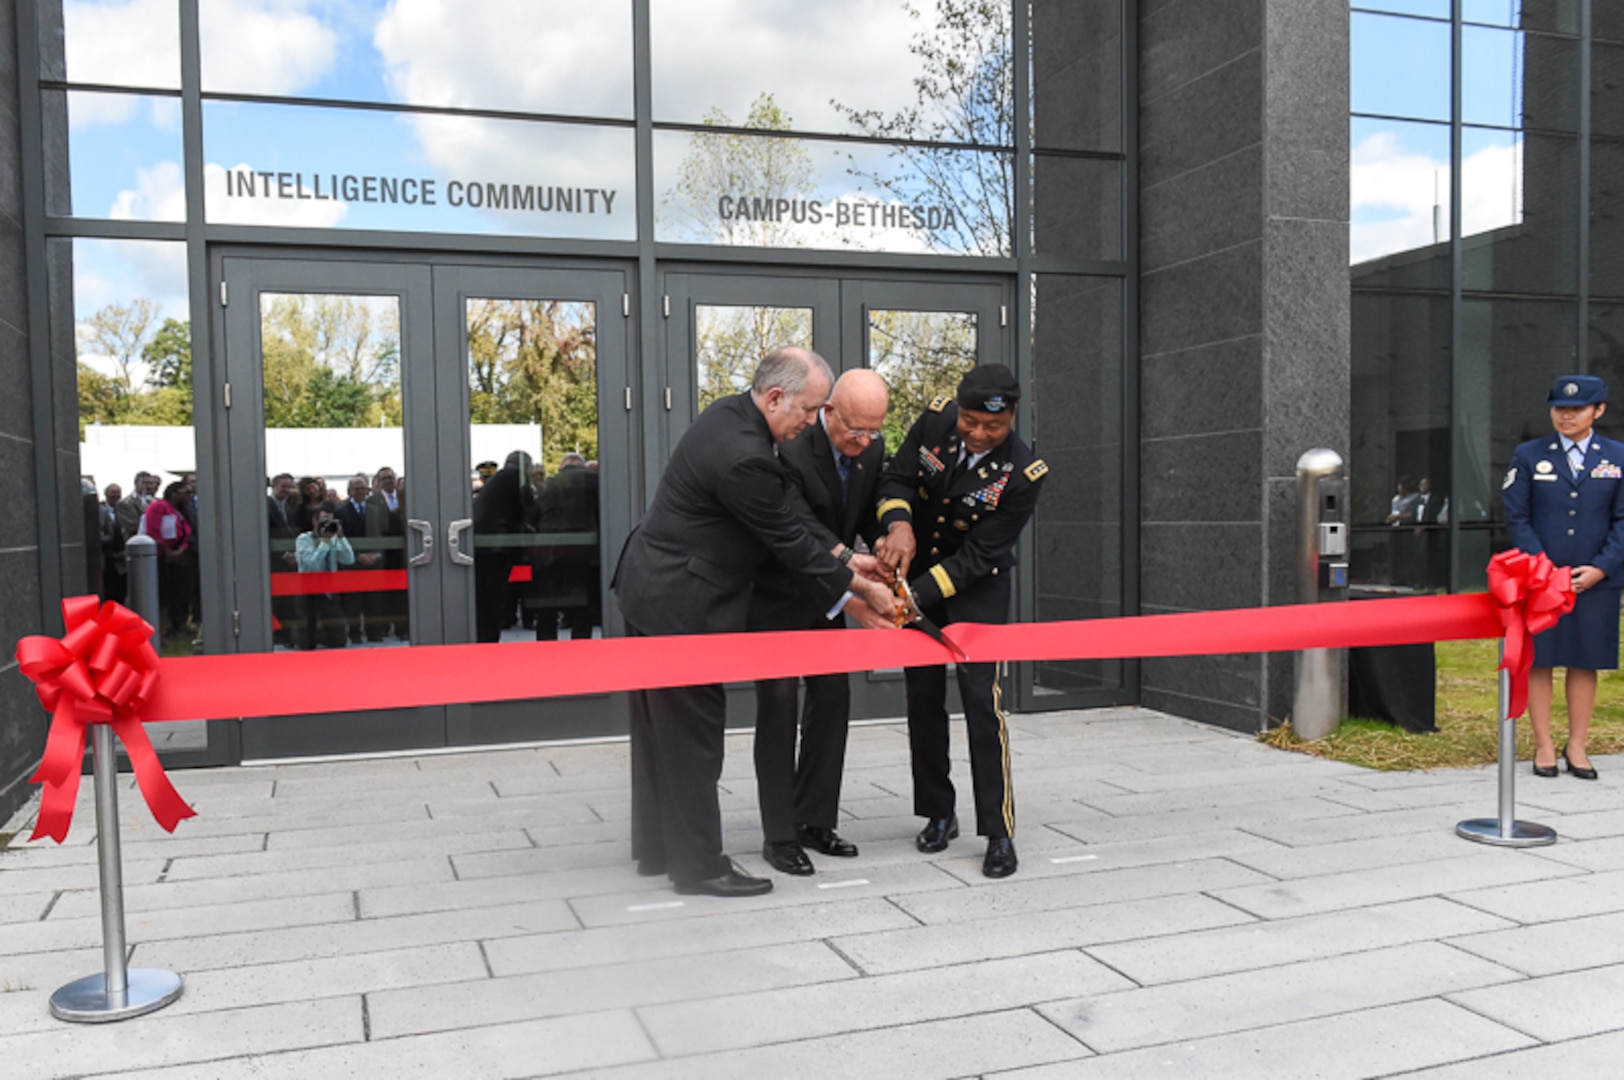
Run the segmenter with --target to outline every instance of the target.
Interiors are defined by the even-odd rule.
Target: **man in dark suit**
[[[291,474],[281,473],[271,480],[271,491],[267,496],[267,516],[269,551],[269,568],[272,575],[282,574],[295,575],[299,572],[295,551],[296,539],[301,530],[294,521],[295,483]],[[274,619],[281,627],[273,629],[273,639],[277,644],[292,645],[295,625],[301,613],[297,595],[279,595],[273,590],[271,602]]]
[[[404,570],[406,566],[404,544],[404,523],[395,471],[385,465],[375,473],[371,492],[365,500],[366,535],[371,538],[386,538],[390,546],[382,553],[381,568],[389,570]],[[398,638],[404,641],[409,638],[407,618],[407,596],[405,588],[378,591],[370,594],[366,612],[368,641],[382,641],[391,627]]]
[[[800,756],[796,754],[798,677],[758,681],[754,756],[766,862],[781,872],[803,876],[815,872],[805,847],[836,857],[856,857],[858,848],[835,832],[849,719],[850,683],[847,673],[806,677],[805,705],[799,716]],[[854,369],[841,375],[817,422],[778,448],[790,485],[803,497],[816,525],[811,531],[835,544],[851,547],[860,535],[871,545],[880,533],[873,509],[884,456],[882,425],[889,405],[885,380],[869,369]],[[790,568],[774,561],[756,578],[748,624],[752,630],[797,630],[844,627],[843,615],[831,619]]]
[[[548,544],[535,548],[535,582],[529,598],[534,602],[537,640],[557,640],[560,620],[570,629],[570,638],[591,638],[594,626],[601,623],[601,564],[598,545],[599,509],[599,477],[586,467],[586,459],[577,451],[562,454],[558,472],[542,486],[538,500],[535,529],[548,541],[573,536],[578,542]]]
[[[342,525],[346,538],[362,549],[356,552],[354,563],[345,569],[353,570],[370,570],[379,568],[382,561],[381,553],[354,543],[369,537],[365,504],[370,492],[370,481],[363,475],[356,475],[348,482],[348,497],[337,507],[335,515]],[[338,595],[345,618],[349,642],[359,644],[364,640],[364,621],[377,622],[371,603],[372,594],[367,592],[344,592]]]
[[[762,566],[774,558],[798,572],[804,588],[828,613],[861,599],[885,616],[894,608],[890,588],[879,581],[878,561],[840,546],[836,554],[808,530],[794,504],[776,447],[816,422],[832,382],[827,363],[807,349],[778,349],[766,356],[754,376],[751,391],[718,399],[699,416],[672,452],[651,506],[623,550],[613,584],[630,634],[697,634],[746,630],[752,584]],[[631,696],[632,849],[641,874],[667,873],[678,893],[744,897],[771,891],[772,881],[742,874],[723,853],[717,785],[724,755],[725,695],[721,684],[633,692]]]
[[[937,397],[914,424],[885,471],[879,490],[878,520],[887,531],[876,544],[879,557],[910,581],[923,614],[939,625],[957,621],[1002,624],[1008,620],[1015,544],[1033,512],[1047,468],[1013,432],[1014,411],[1021,387],[1003,364],[973,368],[962,380],[955,399]],[[1006,877],[1018,866],[1013,840],[1015,822],[1006,725],[995,663],[958,663],[957,677],[966,719],[979,835],[989,838],[982,871],[989,877]],[[941,852],[958,833],[954,788],[949,777],[949,722],[946,710],[945,665],[905,669],[915,812],[928,820],[915,845],[926,853]]]

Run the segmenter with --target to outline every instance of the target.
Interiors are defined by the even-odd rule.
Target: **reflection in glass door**
[[[975,312],[870,309],[866,312],[867,334],[866,365],[884,377],[891,394],[891,407],[884,426],[888,448],[898,447],[911,424],[937,396],[953,396],[961,379],[977,362],[977,316]]]
[[[794,307],[694,304],[694,352],[697,411],[701,412],[718,398],[749,390],[755,367],[767,353],[782,347],[813,348],[813,311],[811,307]]]
[[[400,297],[263,291],[258,297],[265,465],[270,475],[266,504],[270,588],[269,633],[274,649],[306,650],[405,644],[409,638],[404,528],[404,421],[400,374]]]

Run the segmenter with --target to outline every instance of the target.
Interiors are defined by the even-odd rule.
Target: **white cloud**
[[[1351,215],[1351,261],[1356,264],[1395,253],[1427,247],[1448,238],[1451,175],[1448,162],[1427,153],[1405,149],[1392,132],[1378,132],[1353,147],[1350,183]],[[1465,157],[1462,164],[1463,234],[1467,236],[1515,224],[1521,220],[1522,149],[1520,145],[1489,145]]]
[[[338,53],[338,33],[309,12],[310,0],[204,0],[199,4],[203,82],[205,89],[268,94],[296,94],[314,84],[333,67]]]
[[[185,192],[180,164],[173,162],[160,162],[149,168],[137,168],[137,188],[120,190],[106,215],[115,220],[185,221]]]
[[[68,79],[84,82],[168,88],[180,87],[178,6],[171,0],[69,0],[63,6],[64,54]]]

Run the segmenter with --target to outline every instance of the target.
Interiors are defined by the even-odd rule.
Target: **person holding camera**
[[[299,571],[308,574],[331,574],[356,562],[356,556],[335,513],[334,503],[328,501],[320,504],[310,515],[310,528],[295,539],[295,556]],[[299,596],[302,612],[296,623],[294,648],[313,649],[319,644],[328,647],[343,647],[349,642],[345,613],[334,592],[319,591]]]

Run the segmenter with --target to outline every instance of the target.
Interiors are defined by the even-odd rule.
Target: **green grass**
[[[1308,742],[1297,739],[1287,724],[1260,737],[1263,742],[1279,748],[1381,770],[1407,770],[1467,767],[1493,763],[1498,759],[1498,725],[1496,721],[1498,641],[1441,642],[1435,646],[1438,732],[1416,734],[1382,721],[1348,718],[1324,739]],[[1592,755],[1624,751],[1624,671],[1600,672],[1597,698],[1587,750]],[[1558,748],[1566,741],[1566,717],[1562,702],[1562,675],[1558,672],[1553,735]],[[1533,750],[1531,728],[1525,716],[1517,722],[1518,760],[1531,759]]]

